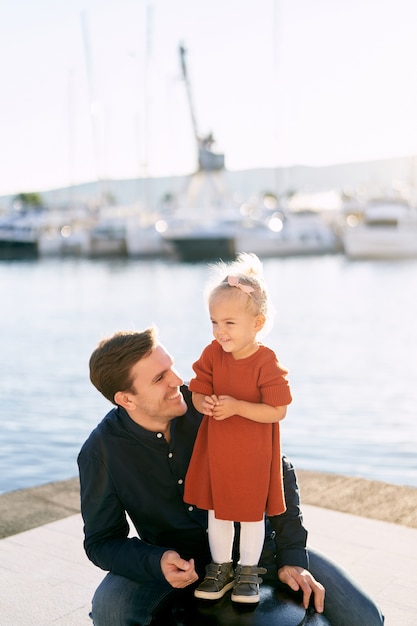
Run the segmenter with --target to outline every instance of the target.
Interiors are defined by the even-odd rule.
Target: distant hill
[[[394,186],[413,189],[417,182],[417,156],[367,161],[316,167],[299,165],[283,168],[263,168],[241,171],[224,170],[219,177],[209,181],[223,186],[225,195],[238,195],[242,201],[252,196],[269,192],[278,196],[292,192],[313,193],[336,189],[352,191],[359,188],[364,190],[370,195],[383,194]],[[78,204],[96,204],[99,197],[105,197],[110,201],[122,205],[137,203],[157,209],[167,197],[181,198],[187,189],[192,175],[185,176],[138,179],[95,181],[53,190],[31,190],[40,193],[46,206],[62,206]],[[5,212],[10,206],[13,195],[0,197],[0,210]]]

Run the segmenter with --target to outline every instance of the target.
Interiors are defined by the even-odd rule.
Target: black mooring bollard
[[[260,588],[260,602],[252,605],[248,604],[233,603],[230,598],[230,594],[226,594],[221,600],[213,602],[211,601],[197,600],[189,596],[183,605],[165,614],[155,621],[155,626],[331,626],[330,622],[323,616],[311,610],[306,611],[299,602],[294,599],[288,594],[264,582]]]

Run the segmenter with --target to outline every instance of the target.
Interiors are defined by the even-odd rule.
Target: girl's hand
[[[213,410],[217,403],[218,403],[218,399],[216,395],[213,394],[212,396],[205,396],[202,403],[203,413],[206,415],[213,416]]]
[[[231,416],[237,414],[237,405],[238,401],[232,397],[223,395],[218,397],[216,405],[213,407],[212,414],[213,418],[220,421],[226,419]]]

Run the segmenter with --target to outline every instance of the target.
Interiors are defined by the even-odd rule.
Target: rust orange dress
[[[279,423],[268,424],[256,422],[237,415],[218,421],[205,415],[199,428],[185,482],[184,501],[206,510],[214,510],[216,518],[240,522],[261,521],[265,512],[269,515],[277,515],[286,510],[282,479],[282,468]],[[191,391],[207,395],[226,395],[254,403],[264,403],[274,406],[288,405],[292,400],[286,369],[280,365],[274,352],[261,344],[255,354],[236,361],[231,354],[224,351],[215,339],[203,351],[198,361],[193,364],[195,376],[188,385]]]

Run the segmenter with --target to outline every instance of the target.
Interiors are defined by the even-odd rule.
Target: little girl
[[[235,262],[228,265],[220,263],[218,267],[224,274],[222,279],[208,294],[208,305],[215,340],[204,349],[199,359],[193,365],[195,376],[189,384],[195,406],[204,416],[196,440],[185,483],[184,501],[208,511],[208,530],[212,561],[206,568],[206,576],[194,592],[196,597],[211,600],[219,599],[233,586],[231,599],[236,602],[255,603],[259,601],[259,575],[267,572],[258,566],[264,540],[264,514],[278,515],[285,511],[282,475],[279,423],[286,415],[286,408],[292,399],[287,377],[287,370],[280,365],[274,352],[257,340],[258,333],[263,329],[268,317],[268,299],[260,261],[255,255],[240,254]],[[235,575],[232,560],[232,549],[234,538],[234,522],[240,522],[240,556]]]

